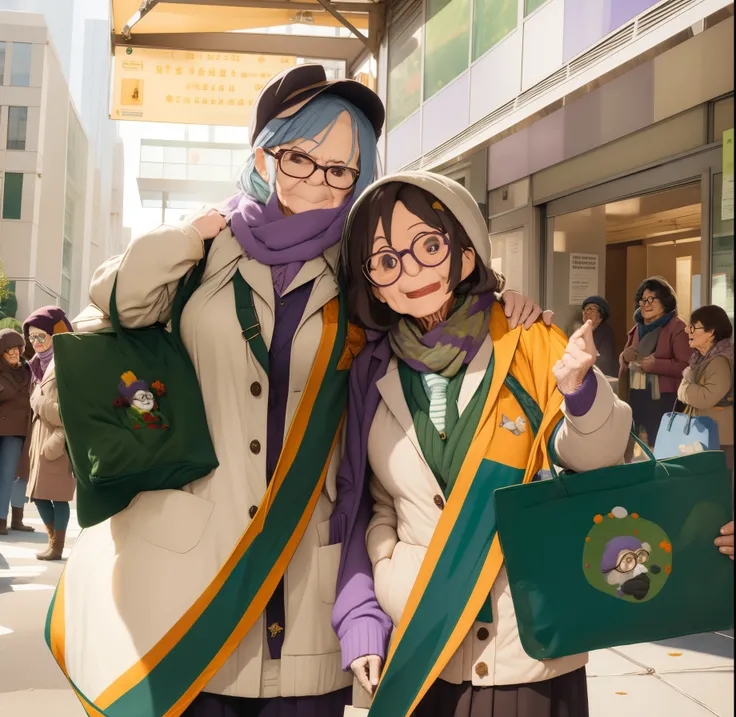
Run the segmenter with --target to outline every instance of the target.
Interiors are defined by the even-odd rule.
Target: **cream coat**
[[[441,514],[442,491],[422,454],[394,358],[385,376],[378,385],[382,397],[369,435],[368,454],[373,475],[371,489],[375,501],[374,515],[367,532],[367,544],[374,571],[376,593],[383,610],[398,624]],[[521,645],[506,573],[503,567],[491,591],[494,623],[476,623],[441,675],[441,679],[454,683],[469,681],[481,687],[535,682],[552,678],[580,668],[587,662],[587,654],[541,662],[528,657]],[[580,472],[621,463],[631,427],[631,409],[614,395],[606,378],[596,369],[597,393],[595,402],[586,416],[576,418],[568,415],[556,438],[556,450],[563,466]],[[481,382],[492,354],[492,342],[489,336],[469,366],[460,391],[459,408],[463,412]],[[488,633],[487,639],[480,639],[479,631],[483,627]],[[475,669],[484,662],[488,672],[483,669]]]
[[[29,449],[30,470],[26,495],[32,500],[48,500],[66,502],[73,500],[76,484],[66,450],[65,434],[59,412],[58,391],[55,376],[55,370],[53,360],[48,367],[40,384],[34,388],[31,398],[31,405],[33,420]]]
[[[265,344],[269,347],[274,325],[274,294],[270,268],[246,257],[228,228],[215,239],[202,284],[185,307],[181,332],[200,379],[210,429],[220,466],[215,472],[180,491],[142,492],[126,510],[102,524],[83,531],[66,570],[67,667],[83,693],[96,696],[146,653],[203,592],[248,526],[250,507],[259,505],[266,489],[266,440],[268,379],[243,340],[236,313],[231,278],[238,269],[250,285]],[[330,625],[340,548],[329,544],[329,520],[335,500],[335,474],[339,456],[335,451],[325,486],[306,532],[285,575],[286,635],[280,662],[269,660],[263,616],[204,691],[246,697],[300,696],[326,693],[351,685],[352,677],[341,670],[340,645]],[[119,270],[117,302],[122,323],[131,328],[168,320],[177,281],[203,257],[203,240],[191,225],[163,226],[133,241],[122,258],[112,258],[97,271],[91,286],[91,300],[107,314],[115,273]],[[289,290],[315,280],[306,310],[294,337],[286,429],[293,418],[316,353],[322,330],[322,307],[338,293],[333,271],[335,253],[306,262]],[[76,331],[100,328],[103,314],[92,306],[75,323]],[[254,454],[249,446],[256,439],[262,450]],[[256,397],[250,390],[255,382],[263,387]]]

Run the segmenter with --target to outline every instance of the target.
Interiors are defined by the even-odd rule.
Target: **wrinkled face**
[[[335,167],[334,173],[338,173],[340,167],[348,167],[355,170],[359,169],[359,155],[357,133],[353,127],[351,118],[348,112],[343,112],[329,131],[326,129],[313,139],[299,139],[270,149],[274,154],[281,150],[294,150],[310,157],[318,164],[327,167]],[[328,185],[324,170],[319,168],[309,177],[302,179],[288,175],[282,169],[278,161],[274,160],[277,167],[276,192],[282,207],[295,214],[317,209],[329,209],[339,207],[352,194],[353,188],[341,189],[330,186],[340,183],[333,181]],[[265,151],[259,147],[256,151],[256,169],[265,181],[269,181],[269,171]],[[292,171],[288,174],[300,174],[301,171]]]
[[[381,219],[376,229],[372,251],[379,261],[391,263],[396,260],[394,252],[387,260],[382,258],[391,248],[401,256],[401,271],[397,280],[389,286],[374,286],[373,290],[377,299],[388,304],[391,309],[400,314],[422,319],[439,312],[450,300],[453,294],[450,288],[450,251],[442,262],[435,266],[424,266],[414,257],[418,254],[425,258],[423,263],[434,263],[428,258],[445,251],[444,242],[452,240],[410,212],[403,203],[397,201],[393,211],[391,227],[391,245],[387,241]],[[461,274],[461,281],[469,277],[475,266],[475,252],[468,248],[463,255]]]
[[[655,292],[648,289],[644,291],[640,304],[641,313],[645,321],[652,321],[657,319],[664,315],[664,307],[662,303]]]
[[[602,316],[600,312],[600,308],[595,304],[588,304],[583,308],[582,317],[583,324],[584,323],[589,320],[591,321],[594,329],[598,327],[602,322]]]
[[[148,412],[153,410],[155,405],[155,400],[154,396],[151,392],[140,390],[134,394],[131,405],[139,410]]]
[[[691,348],[697,350],[702,354],[708,353],[714,342],[714,331],[710,331],[706,330],[701,321],[698,321],[688,327],[689,343]]]
[[[35,327],[30,327],[29,332],[29,341],[32,345],[36,354],[42,354],[49,350],[52,346],[52,336],[48,334],[44,331]]]
[[[2,357],[9,365],[14,367],[20,365],[20,360],[21,356],[19,347],[14,347],[3,353]]]

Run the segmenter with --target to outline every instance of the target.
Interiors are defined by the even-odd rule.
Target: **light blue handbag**
[[[719,432],[717,423],[711,418],[703,416],[693,416],[691,412],[680,413],[673,412],[663,415],[654,448],[654,457],[659,460],[706,451],[720,450]]]

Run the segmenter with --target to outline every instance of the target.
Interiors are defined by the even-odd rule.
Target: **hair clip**
[[[444,208],[440,202],[436,201],[431,205],[433,209],[444,212]]]

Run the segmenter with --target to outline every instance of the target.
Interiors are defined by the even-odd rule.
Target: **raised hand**
[[[597,352],[593,338],[593,329],[591,320],[582,325],[570,338],[564,355],[561,360],[557,362],[553,368],[553,373],[557,381],[557,385],[562,395],[570,395],[580,388],[586,375],[595,364],[597,357]]]

